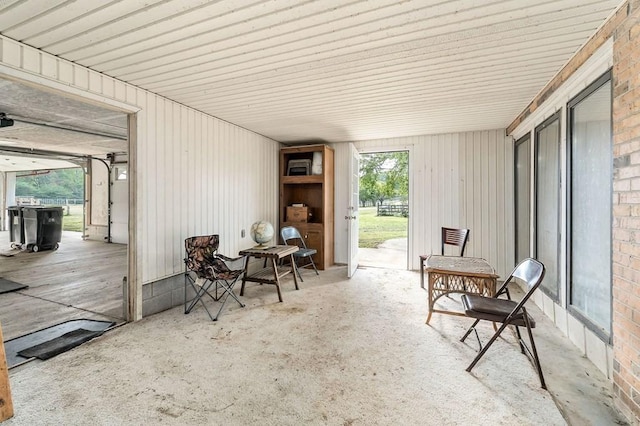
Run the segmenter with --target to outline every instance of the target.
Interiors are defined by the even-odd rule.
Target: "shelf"
[[[323,145],[287,147],[280,149],[279,163],[279,223],[281,228],[285,226],[294,226],[300,231],[307,248],[315,249],[317,253],[313,255],[313,259],[318,269],[322,270],[332,265],[334,260],[334,151],[329,146]],[[296,204],[300,204],[308,208],[310,222],[295,222],[287,221],[287,208]],[[305,174],[288,175],[291,161],[300,160],[301,168],[300,173],[305,172],[307,163],[311,162],[311,173],[314,169],[314,157],[316,167],[322,165],[321,174]],[[296,218],[293,216],[288,219]]]
[[[281,226],[293,226],[300,229],[304,228],[305,229],[316,229],[321,230],[323,226],[323,222],[299,222],[287,221],[283,221],[282,223],[281,221]]]
[[[277,279],[274,275],[274,270],[270,267],[266,267],[259,270],[247,277],[245,281],[248,281],[269,284],[277,282],[277,280],[283,277],[291,272],[291,267],[277,266]]]
[[[300,175],[298,176],[282,176],[280,181],[284,184],[295,184],[316,183],[321,183],[325,182],[322,175]]]

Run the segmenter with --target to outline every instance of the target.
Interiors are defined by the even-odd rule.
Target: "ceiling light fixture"
[[[5,127],[9,127],[14,125],[14,120],[12,119],[7,118],[5,113],[0,113],[0,128]]]

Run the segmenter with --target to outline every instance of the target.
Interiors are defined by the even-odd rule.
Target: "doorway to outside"
[[[380,267],[398,269],[408,269],[408,229],[409,195],[409,151],[390,152],[362,153],[360,159],[359,206],[359,241],[358,246],[359,256],[358,265],[366,267]]]

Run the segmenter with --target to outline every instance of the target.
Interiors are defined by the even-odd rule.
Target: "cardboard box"
[[[286,209],[286,222],[308,222],[309,214],[309,208],[305,206],[306,207],[296,207],[288,206]]]

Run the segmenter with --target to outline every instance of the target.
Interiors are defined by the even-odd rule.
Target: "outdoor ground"
[[[406,238],[408,230],[408,218],[392,216],[377,216],[376,211],[376,207],[361,207],[359,210],[359,248],[376,248],[385,241],[401,238]]]

